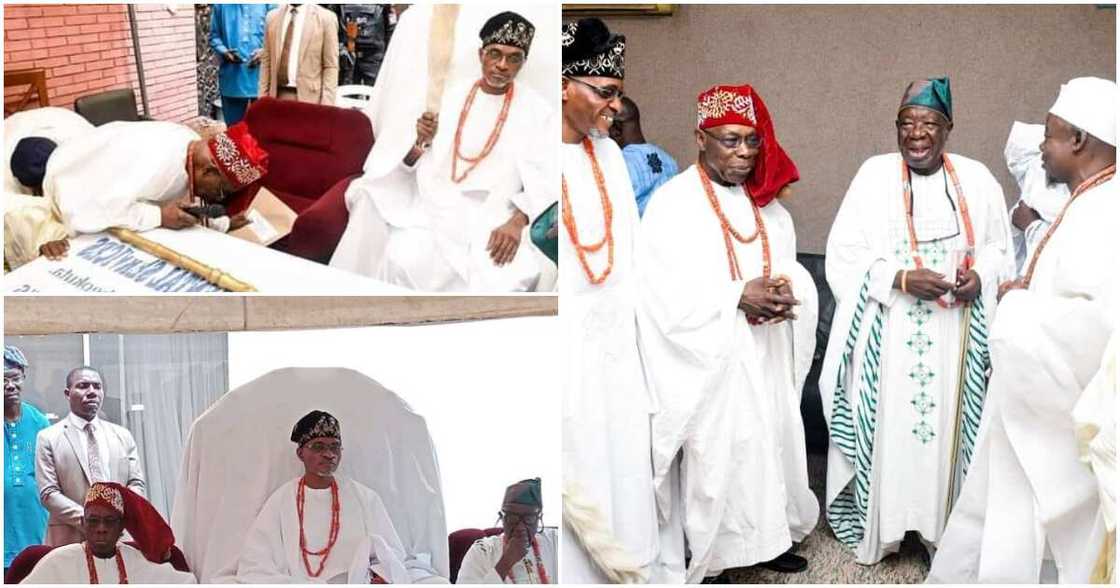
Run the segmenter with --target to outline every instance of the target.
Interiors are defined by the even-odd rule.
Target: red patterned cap
[[[796,166],[778,142],[774,130],[772,120],[764,102],[752,86],[746,84],[738,86],[722,85],[713,87],[698,96],[697,127],[703,129],[730,124],[744,125],[754,128],[762,141],[755,165],[744,187],[758,206],[765,206],[781,194],[788,185],[799,180],[799,173]]]
[[[735,86],[727,86],[721,85],[709,89],[698,96],[697,117],[697,128],[704,129],[729,124],[736,124],[757,127],[758,123],[755,108],[755,97],[753,89],[749,85]]]
[[[95,504],[105,506],[112,509],[122,516],[124,527],[146,559],[160,564],[175,542],[172,530],[156,509],[142,496],[121,484],[110,482],[96,482],[89,487],[84,504],[86,508]]]
[[[250,132],[246,123],[240,122],[211,138],[208,142],[208,148],[216,166],[236,191],[256,182],[266,174],[268,169],[268,153],[261,148]]]

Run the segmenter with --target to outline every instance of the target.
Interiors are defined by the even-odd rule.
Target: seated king
[[[379,494],[354,480],[336,476],[343,450],[339,421],[328,413],[316,410],[299,419],[292,432],[291,441],[297,445],[296,455],[304,466],[305,474],[280,486],[265,502],[248,534],[237,565],[236,582],[243,583],[411,583],[412,579],[405,565],[405,550]]]

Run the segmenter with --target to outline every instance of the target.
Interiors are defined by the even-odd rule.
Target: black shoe
[[[731,582],[728,576],[724,573],[720,573],[720,574],[716,576],[708,577],[704,578],[701,583],[704,584],[730,584]]]
[[[791,552],[787,552],[770,561],[759,564],[763,568],[780,573],[796,573],[801,572],[807,569],[808,563],[806,559]]]

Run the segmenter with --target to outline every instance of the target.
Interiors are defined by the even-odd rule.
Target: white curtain
[[[150,502],[169,520],[186,437],[194,420],[228,390],[227,336],[224,332],[180,335],[124,335],[119,337],[120,345],[115,367],[104,365],[106,371],[119,370],[126,407],[126,425],[135,437],[141,455]]]

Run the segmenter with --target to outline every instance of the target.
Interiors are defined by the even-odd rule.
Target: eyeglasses
[[[337,454],[342,452],[343,448],[340,443],[323,443],[315,442],[307,445],[307,448],[313,452],[321,454],[322,453],[331,452]]]
[[[612,100],[616,98],[620,98],[625,94],[621,88],[613,86],[609,87],[600,87],[570,76],[565,76],[566,79],[579,83],[591,89],[603,100]]]
[[[11,374],[5,373],[4,376],[4,385],[10,385],[21,386],[25,381],[25,375],[22,373]]]
[[[525,56],[522,52],[514,52],[505,56],[507,62],[512,65],[519,65],[523,63]],[[496,61],[503,59],[503,52],[495,48],[492,48],[486,51],[487,58]]]
[[[521,514],[499,510],[497,522],[499,525],[505,523],[515,524],[520,524],[528,527],[532,527],[539,531],[543,528],[541,521],[541,512],[531,513],[525,513]]]
[[[749,149],[760,149],[763,143],[763,138],[758,134],[743,136],[731,135],[720,137],[704,129],[699,129],[703,132],[718,142],[723,147],[729,150],[736,150],[741,144],[745,144]]]
[[[945,127],[942,123],[934,121],[914,121],[906,119],[896,120],[896,127],[900,130],[908,134],[916,130],[919,132],[934,133]]]

